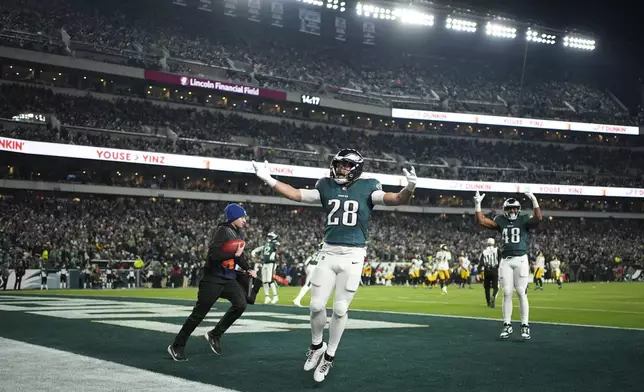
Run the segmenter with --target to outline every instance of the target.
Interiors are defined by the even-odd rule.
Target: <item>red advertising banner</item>
[[[202,88],[219,92],[230,93],[264,98],[276,100],[285,101],[287,97],[287,93],[282,91],[272,90],[254,86],[214,80],[204,78],[185,75],[170,74],[152,70],[145,70],[144,74],[146,80],[169,84],[178,85],[189,87],[193,87]]]

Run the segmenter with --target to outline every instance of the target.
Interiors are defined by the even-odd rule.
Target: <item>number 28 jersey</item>
[[[504,215],[497,215],[494,219],[498,226],[498,229],[501,234],[501,258],[520,256],[526,255],[528,246],[528,236],[530,216],[526,215],[519,215],[516,220],[510,220]]]
[[[322,206],[326,211],[324,239],[325,243],[335,245],[357,247],[365,247],[368,240],[368,225],[370,216],[374,206],[372,199],[372,194],[377,191],[383,191],[380,182],[374,179],[359,179],[348,186],[337,184],[332,178],[322,178],[316,184]]]

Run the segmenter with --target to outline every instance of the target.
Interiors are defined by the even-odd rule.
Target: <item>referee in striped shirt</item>
[[[493,308],[495,307],[495,300],[499,291],[498,286],[499,251],[495,244],[495,240],[492,238],[487,238],[487,246],[480,256],[480,263],[483,268],[484,274],[484,287],[486,300],[488,307]],[[490,296],[490,288],[494,289],[493,290],[492,296]]]

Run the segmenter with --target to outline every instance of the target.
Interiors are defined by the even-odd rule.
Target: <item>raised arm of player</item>
[[[415,189],[417,182],[417,176],[413,165],[409,171],[405,168],[403,168],[403,173],[406,177],[407,185],[400,191],[396,193],[392,192],[383,192],[379,194],[374,193],[372,196],[372,201],[376,204],[383,204],[389,206],[395,206],[407,204],[411,198]],[[382,199],[382,203],[380,203],[380,196]]]
[[[261,251],[262,251],[264,247],[262,246],[261,246],[254,248],[251,252],[251,256],[254,258],[256,258]]]
[[[534,194],[529,191],[528,191],[524,193],[531,201],[533,206],[533,215],[529,221],[528,222],[529,227],[536,227],[539,223],[543,219],[542,212],[538,203],[538,201]]]
[[[278,193],[291,200],[301,202],[312,204],[320,204],[321,200],[319,192],[317,189],[298,189],[277,180],[271,177],[267,161],[264,162],[264,165],[252,161],[255,172],[258,178],[259,178],[272,188]]]
[[[477,190],[474,197],[475,207],[475,217],[477,224],[483,227],[490,229],[498,229],[497,223],[493,220],[486,217],[482,212],[481,207],[481,203],[486,194],[480,194]]]

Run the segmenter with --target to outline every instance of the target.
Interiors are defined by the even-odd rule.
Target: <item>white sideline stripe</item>
[[[179,392],[240,392],[238,391],[158,373],[99,359],[89,357],[0,337],[0,346],[3,352],[0,358],[0,373],[1,387],[2,391],[23,392],[43,391],[56,392],[66,392],[78,390],[93,392],[106,392],[116,390],[115,381],[119,382],[124,389],[140,392],[174,391]],[[165,355],[171,361],[164,348],[159,347],[159,356]],[[185,366],[185,363],[176,363],[177,366]],[[118,375],[117,381],[113,375]]]
[[[501,322],[501,318],[473,317],[475,316],[448,315],[440,314],[405,312],[358,309],[351,309],[352,312],[380,313],[416,316],[421,316],[445,318],[452,318]],[[627,330],[644,332],[644,328],[626,327],[595,325],[571,323],[548,322],[538,321],[531,321],[530,324],[536,324],[577,327],[596,328],[604,329]],[[256,304],[260,306],[273,307],[278,307],[292,308],[295,306],[285,305],[272,305]],[[174,298],[155,297],[149,299],[156,299],[169,300]],[[180,299],[179,300],[193,301],[195,300]]]
[[[366,312],[373,313],[398,314],[399,315],[425,316],[432,317],[465,319],[476,320],[493,321],[499,323],[501,322],[501,318],[474,317],[475,316],[447,315],[442,314],[420,313],[387,311],[366,310],[357,309],[352,311]],[[627,330],[644,332],[644,328],[624,327],[610,326],[594,325],[571,323],[546,322],[540,321],[530,321],[530,324],[540,324],[547,325],[568,326],[594,328],[606,329]]]
[[[349,309],[353,312],[379,313],[399,315],[422,316],[431,317],[448,318],[465,319],[501,322],[501,318],[473,317],[475,316],[447,315],[443,314],[421,313],[407,312],[387,311],[358,309]],[[537,324],[563,326],[580,327],[605,329],[626,330],[644,332],[644,328],[626,327],[595,325],[571,323],[548,322],[540,321],[531,321],[530,324]],[[148,297],[150,299],[173,300],[195,301],[186,299],[161,297]],[[253,306],[272,307],[279,307],[292,308],[295,306],[285,305],[270,305],[258,304]],[[140,297],[129,297],[132,298],[142,298]],[[563,308],[555,308],[559,310]]]
[[[349,309],[353,312],[378,313],[399,315],[422,316],[431,317],[465,319],[501,322],[501,318],[476,317],[472,316],[451,315],[427,313],[401,312],[393,311],[368,310],[363,309]],[[592,328],[636,331],[644,332],[644,328],[610,326],[570,323],[549,322],[541,321],[530,321],[530,324],[565,326]],[[133,297],[132,296],[94,296],[102,299],[107,298],[127,298],[140,300],[144,303],[146,299],[153,300],[153,299],[164,300],[189,301],[194,302],[195,299],[176,298],[168,297]],[[266,305],[258,303],[252,306],[265,307],[280,307],[292,309],[296,306],[293,305]],[[81,297],[83,296],[61,294],[56,297]]]
[[[615,313],[630,314],[644,314],[644,312],[640,311],[611,310],[607,309],[594,309],[580,308],[558,307],[538,306],[530,303],[530,309],[539,309],[556,310],[567,311],[590,312]],[[455,302],[443,301],[421,300],[400,300],[389,298],[383,297],[378,299],[383,301],[398,302],[425,303],[439,304],[456,305],[471,305],[471,303],[454,301]],[[514,304],[513,307],[518,309],[518,304]],[[554,302],[553,300],[548,302]]]

